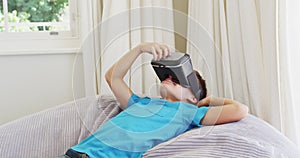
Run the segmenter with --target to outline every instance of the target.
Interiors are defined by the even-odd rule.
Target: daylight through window
[[[0,0],[0,32],[34,32],[57,31],[70,31],[70,15],[69,0]]]

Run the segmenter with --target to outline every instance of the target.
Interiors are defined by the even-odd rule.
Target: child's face
[[[169,78],[168,78],[161,82],[160,91],[161,96],[165,99],[167,99],[175,101],[185,101],[189,98],[194,96],[192,92],[189,88],[182,87],[181,85],[176,83],[172,81],[172,77],[170,75]]]

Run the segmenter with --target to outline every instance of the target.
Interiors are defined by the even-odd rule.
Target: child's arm
[[[132,91],[128,86],[123,79],[129,69],[137,58],[141,53],[145,52],[149,53],[153,55],[153,60],[160,60],[160,59],[165,57],[171,55],[171,51],[169,47],[167,45],[156,43],[142,43],[137,46],[131,50],[127,53],[110,68],[105,75],[106,80],[112,91],[117,99],[120,103],[123,109],[125,109],[129,99],[132,95]]]
[[[245,105],[238,102],[234,100],[223,98],[219,98],[211,97],[211,96],[205,98],[198,102],[198,107],[209,105],[212,106],[207,112],[203,119],[202,119],[200,123],[204,125],[212,125],[221,124],[238,121],[247,116],[248,112],[248,107]]]

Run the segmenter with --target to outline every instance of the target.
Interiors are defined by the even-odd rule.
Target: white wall
[[[75,87],[75,97],[78,98],[84,96],[84,87],[82,67],[82,61],[76,60],[74,77],[73,76],[73,64],[75,60],[76,54],[61,54],[27,55],[0,55],[0,125],[13,120],[45,109],[60,104],[73,100],[72,83],[72,79],[75,78],[74,89]]]

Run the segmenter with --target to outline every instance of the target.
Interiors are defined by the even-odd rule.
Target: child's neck
[[[162,98],[170,102],[185,102],[183,100],[179,100],[175,98],[174,100],[174,98],[166,97],[164,98]]]

